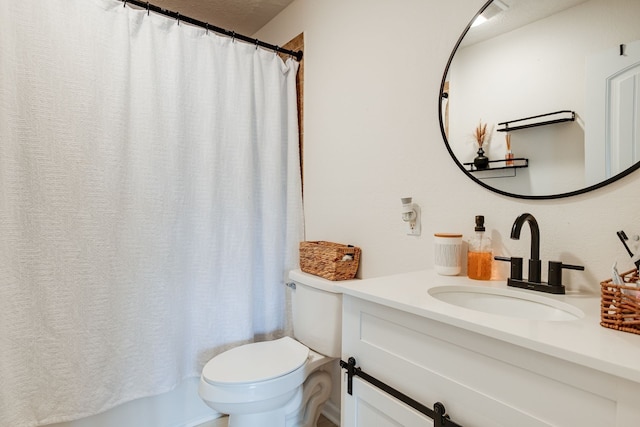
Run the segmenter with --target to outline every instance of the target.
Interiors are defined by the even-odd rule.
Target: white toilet
[[[331,390],[331,375],[319,368],[341,356],[341,334],[342,294],[336,291],[333,282],[297,270],[290,272],[292,295],[294,339],[286,337],[277,340],[248,344],[231,349],[212,358],[203,368],[199,388],[199,394],[206,404],[218,412],[229,415],[229,427],[315,427],[323,405],[328,400]]]

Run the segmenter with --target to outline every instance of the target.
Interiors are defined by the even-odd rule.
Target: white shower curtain
[[[205,362],[216,353],[239,343],[275,337],[289,332],[284,275],[297,264],[297,246],[302,234],[302,216],[295,88],[296,61],[282,61],[273,53],[141,10],[134,10],[115,0],[1,0],[0,5],[0,426],[33,426],[74,419],[104,411],[124,401],[169,391],[185,378],[198,375]]]

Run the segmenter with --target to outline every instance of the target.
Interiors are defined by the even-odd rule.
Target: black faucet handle
[[[567,269],[584,271],[585,270],[584,266],[572,265],[568,264],[564,264],[558,261],[549,261],[548,266],[548,284],[551,286],[563,286],[562,281],[562,269]]]
[[[494,259],[500,261],[510,262],[510,278],[513,279],[522,280],[522,272],[523,258],[519,257],[507,257],[495,256]]]

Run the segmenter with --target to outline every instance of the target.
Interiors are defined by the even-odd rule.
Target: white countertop
[[[439,276],[432,269],[369,279],[333,282],[298,271],[290,272],[291,279],[319,281],[328,287],[359,298],[484,335],[640,383],[640,335],[600,327],[600,296],[580,294],[555,295],[505,286],[507,281],[476,281],[463,276]],[[458,285],[507,289],[511,292],[521,292],[538,295],[564,302],[576,307],[584,312],[584,317],[568,321],[554,321],[532,320],[485,313],[460,307],[440,301],[429,294],[429,288],[444,285]]]

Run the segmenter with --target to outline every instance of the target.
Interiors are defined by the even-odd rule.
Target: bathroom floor
[[[318,427],[337,427],[336,425],[332,423],[332,422],[322,415],[321,415],[318,421],[317,426]]]
[[[227,418],[223,417],[213,421],[197,426],[198,427],[227,427]],[[325,417],[321,415],[318,421],[317,427],[338,427]]]

